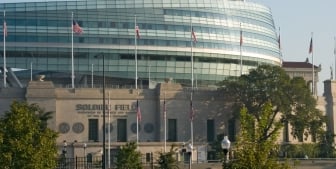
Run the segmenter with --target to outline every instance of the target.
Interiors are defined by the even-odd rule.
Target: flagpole
[[[92,64],[91,67],[91,88],[93,88],[93,78],[94,80],[93,75],[93,70],[94,64]]]
[[[30,65],[30,81],[32,81],[33,67],[33,62],[31,60]]]
[[[278,41],[278,45],[280,57],[281,67],[283,63],[283,59],[281,47],[281,41],[280,37],[281,39],[280,34],[280,26],[279,28],[279,32]]]
[[[193,141],[193,127],[194,113],[192,101],[193,97],[193,92],[191,92],[190,101],[190,121],[191,135],[190,154],[189,165],[189,169],[191,169],[191,165],[193,160],[193,146],[194,148]]]
[[[150,77],[151,69],[151,65],[149,63],[148,67],[149,65],[148,72],[148,85],[150,89],[151,83]]]
[[[166,109],[166,92],[165,90],[164,97],[164,111],[163,109],[164,113],[164,151],[166,154],[166,142],[167,138],[165,137],[167,137],[166,126],[166,112],[167,114]]]
[[[3,56],[4,64],[3,62],[4,68],[3,66],[3,71],[4,77],[3,75],[4,81],[4,88],[8,87],[7,86],[6,81],[6,32],[4,31],[8,31],[6,29],[7,25],[5,25],[5,9],[3,12],[4,19],[3,26],[3,37],[4,41],[3,44]]]
[[[108,102],[108,125],[109,123],[108,128],[108,151],[109,149],[108,154],[108,168],[111,168],[111,163],[110,159],[111,155],[110,151],[111,147],[111,123],[110,115],[111,111],[110,109],[111,105],[110,98],[110,91],[108,94],[109,99]]]
[[[193,38],[194,38],[193,36],[194,32],[192,24],[192,17],[191,19],[190,25],[191,27],[191,40],[190,38],[191,42],[191,95],[190,99],[191,97],[191,103],[192,101],[193,85],[194,78],[193,75],[194,70],[192,69],[194,69],[193,60],[193,42],[194,44]],[[193,116],[190,120],[191,140],[191,144],[193,148]],[[192,156],[191,154],[190,160],[192,163]],[[191,151],[192,153],[192,150]]]
[[[136,15],[134,15],[134,34],[135,50],[135,88],[137,91],[137,95],[139,95],[139,91],[137,90],[138,88],[137,82],[138,76],[137,72],[138,67],[137,62],[137,28]],[[137,115],[136,117],[137,121],[136,125],[137,133],[136,140],[137,138],[137,147],[139,143],[139,114],[140,112],[139,107],[139,102],[137,98]]]
[[[136,30],[135,31],[134,35],[135,49],[135,89],[138,89],[137,84],[138,75],[137,74],[137,35]],[[135,26],[134,28],[135,30],[137,25],[136,20],[136,16],[135,14],[134,19]]]
[[[194,114],[191,114],[191,116],[192,116],[190,120],[191,120],[191,124],[190,122],[191,128],[191,144],[193,147],[193,120],[194,116],[193,118]],[[193,92],[191,92],[191,103],[192,105],[193,93]],[[190,108],[193,109],[193,107]],[[194,110],[190,110],[192,111]],[[193,113],[195,112],[191,112]]]
[[[194,83],[193,73],[194,69],[193,71],[193,32],[192,21],[190,25],[191,25],[191,87],[193,91],[193,81]]]
[[[335,64],[335,68],[334,66],[335,75],[334,73],[335,78],[333,79],[336,79],[336,38],[334,35],[334,44],[335,42],[334,46],[334,50]]]
[[[241,22],[240,24],[240,77],[242,74],[242,45],[243,41],[242,40],[242,35],[243,37],[242,33]]]
[[[316,93],[315,92],[315,80],[314,65],[314,56],[313,52],[314,54],[313,45],[313,31],[311,34],[312,48],[312,53],[311,51],[312,59],[312,84],[313,82],[312,87],[313,91],[313,95],[314,97]]]
[[[74,47],[73,32],[74,34],[73,27],[74,29],[73,20],[74,22],[73,15],[73,11],[72,13],[72,18],[71,22],[72,28],[71,33],[72,31],[71,36],[72,41],[71,46],[71,76],[72,84],[72,88],[74,88],[74,56],[73,47],[74,49],[73,45]]]
[[[102,156],[103,158],[102,162],[103,160],[103,166],[102,164],[103,169],[106,169],[106,131],[105,133],[106,127],[106,113],[105,92],[106,79],[105,78],[105,55],[106,54],[102,53],[103,59],[103,152]]]
[[[137,98],[137,106],[136,119],[137,119],[136,123],[137,137],[136,135],[137,139],[136,137],[137,145],[138,147],[139,139],[139,126],[138,128],[139,122],[139,102]]]

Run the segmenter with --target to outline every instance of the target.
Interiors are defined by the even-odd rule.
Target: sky
[[[307,57],[311,63],[312,59],[312,55],[309,52],[309,45],[311,37],[313,37],[313,56],[315,65],[321,65],[322,69],[319,75],[317,90],[320,97],[323,93],[323,81],[330,79],[331,75],[330,67],[333,66],[333,74],[335,77],[335,58],[334,51],[335,47],[336,25],[336,18],[335,20],[336,12],[335,8],[336,6],[336,0],[245,0],[248,1],[263,4],[271,9],[276,29],[280,29],[282,51],[283,59],[286,61],[305,61]],[[44,1],[51,1],[49,0],[0,0],[3,2]]]

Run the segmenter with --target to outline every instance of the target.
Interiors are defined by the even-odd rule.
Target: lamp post
[[[105,120],[106,122],[105,117],[106,112],[105,95],[105,57],[104,53],[100,53],[93,57],[98,58],[100,56],[102,56],[103,60],[103,142],[102,159],[102,169],[106,169],[105,161],[106,163],[105,155],[105,151],[106,147],[105,140],[106,135],[105,130],[106,126],[105,128]]]
[[[65,139],[63,142],[62,155],[62,159],[61,164],[62,168],[66,168],[67,160],[66,161],[67,147],[67,143]]]
[[[192,161],[192,154],[193,146],[190,142],[187,147],[187,151],[189,155],[189,169],[191,169]]]
[[[223,167],[226,168],[226,164],[228,160],[228,154],[230,147],[231,142],[229,141],[228,136],[224,136],[223,141],[222,139],[221,145],[224,155]]]
[[[86,152],[87,144],[85,143],[83,144],[84,154],[84,168],[86,168]]]
[[[64,156],[65,157],[66,157],[67,149],[67,143],[65,139],[63,142],[63,146],[62,153]]]

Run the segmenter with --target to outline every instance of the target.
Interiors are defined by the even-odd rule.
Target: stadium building
[[[199,86],[206,86],[213,85],[229,76],[238,76],[261,64],[281,65],[278,41],[270,9],[262,5],[250,2],[225,0],[164,1],[154,0],[87,0],[85,1],[60,1],[13,3],[0,4],[0,10],[5,11],[5,15],[3,19],[7,25],[7,33],[5,46],[6,68],[32,69],[32,74],[44,74],[46,80],[51,80],[57,85],[66,85],[71,87],[95,84],[101,84],[101,77],[92,78],[91,76],[102,76],[104,70],[109,85],[116,84],[121,85],[135,85],[135,77],[140,87],[147,86],[151,82],[163,82],[167,77],[175,82],[191,86],[192,75]],[[24,75],[18,73],[16,79],[9,69],[7,81],[9,86],[25,86],[30,79],[29,72]],[[72,86],[72,76],[74,76],[74,86]],[[3,58],[0,62],[3,66]]]
[[[0,10],[4,11],[4,29],[7,34],[3,36],[0,45],[4,46],[1,60],[0,99],[0,113],[7,111],[12,100],[25,100],[31,103],[37,103],[47,111],[54,112],[53,117],[49,122],[49,126],[60,133],[57,143],[60,151],[71,157],[87,155],[100,156],[102,152],[115,154],[120,146],[127,142],[139,139],[140,151],[149,156],[164,149],[163,142],[176,143],[182,150],[187,143],[194,143],[192,160],[200,162],[213,158],[207,143],[214,141],[219,134],[227,134],[232,142],[236,133],[235,119],[230,115],[230,105],[216,89],[215,85],[226,78],[243,74],[261,64],[281,65],[281,60],[278,39],[270,9],[262,5],[250,2],[225,0],[92,0],[81,1],[54,1],[15,3],[0,3]],[[137,124],[137,103],[141,108],[141,122]],[[102,148],[104,133],[108,145],[104,152]],[[192,127],[190,117],[191,107],[194,113]],[[191,87],[195,88],[191,103]],[[184,151],[179,151],[179,156],[184,157]],[[104,99],[107,106],[104,117]],[[164,119],[164,111],[168,112]]]

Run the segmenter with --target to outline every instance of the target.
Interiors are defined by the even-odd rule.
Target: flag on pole
[[[139,28],[138,26],[135,26],[135,30],[137,39],[140,39],[140,35]]]
[[[167,111],[166,106],[166,100],[164,99],[163,107],[164,119],[166,119],[166,109]]]
[[[141,115],[141,112],[139,102],[137,99],[137,118],[140,122],[142,117]]]
[[[281,49],[281,40],[280,36],[281,38],[280,33],[280,28],[279,26],[279,30],[278,41],[278,47],[280,51]]]
[[[281,49],[281,43],[280,38],[280,34],[279,32],[278,41],[278,47],[280,51]]]
[[[190,100],[190,120],[193,121],[194,117],[195,113],[194,115],[194,110],[192,100]]]
[[[164,152],[166,152],[166,148],[167,136],[167,130],[166,119],[167,119],[166,112],[167,114],[166,110],[167,112],[166,105],[166,101],[164,96],[163,110],[164,116],[163,114],[164,120],[163,118],[164,124]]]
[[[336,55],[336,37],[334,37],[334,55]],[[336,64],[335,65],[336,67]],[[336,70],[336,69],[335,68],[335,70]]]
[[[84,31],[83,30],[75,20],[73,20],[73,27],[72,28],[74,33],[79,34],[80,34]]]
[[[241,29],[240,31],[240,46],[242,46],[243,42],[243,33]]]
[[[193,42],[196,43],[197,41],[196,35],[194,30],[192,26],[192,33],[191,31]]]
[[[313,39],[311,37],[309,49],[309,53],[310,55],[313,51]]]
[[[5,21],[3,23],[3,32],[6,37],[7,35],[7,25]]]

